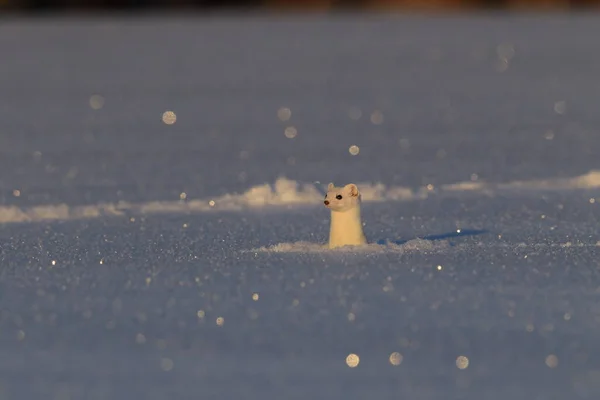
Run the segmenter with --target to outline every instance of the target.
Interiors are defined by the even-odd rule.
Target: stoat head
[[[343,212],[359,206],[360,200],[360,192],[355,184],[351,183],[343,187],[336,187],[331,182],[328,186],[327,193],[324,200],[325,206],[333,211],[338,211]]]

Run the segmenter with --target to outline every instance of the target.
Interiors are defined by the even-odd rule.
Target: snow
[[[346,253],[362,253],[391,252],[401,253],[412,250],[422,252],[430,252],[439,249],[445,249],[448,245],[447,241],[432,242],[424,239],[409,240],[402,244],[397,244],[392,242],[379,244],[380,243],[370,243],[366,245],[358,246],[345,246],[341,248],[331,249],[322,244],[307,242],[280,243],[275,245],[251,250],[251,252],[272,252],[283,253],[287,252],[306,253],[337,253],[341,252]]]
[[[240,194],[233,193],[202,199],[167,201],[150,201],[142,203],[133,203],[125,202],[70,206],[66,204],[50,205],[41,205],[25,208],[14,206],[0,206],[0,223],[35,222],[50,220],[59,220],[101,218],[109,216],[122,216],[128,214],[157,214],[198,213],[220,211],[241,211],[276,206],[313,206],[319,203],[327,185],[301,183],[285,178],[279,178],[272,184],[257,185]],[[503,192],[548,191],[565,191],[579,189],[592,189],[600,187],[600,171],[591,171],[586,174],[570,178],[565,178],[510,182],[497,184],[471,181],[440,185],[440,190],[424,187],[415,190],[400,186],[387,186],[382,183],[358,183],[363,202],[386,202],[422,200],[433,192],[437,195],[447,192],[472,192],[491,195]]]
[[[600,59],[595,49],[600,27],[596,16],[529,15],[525,16],[309,16],[197,17],[191,16],[6,18],[0,26],[0,67],[0,169],[0,398],[103,399],[213,398],[218,399],[596,399],[600,394],[600,289],[599,248],[600,186],[597,73]],[[331,250],[326,248],[330,213],[322,204],[325,186],[356,183],[363,194],[362,216],[369,245]],[[162,121],[167,110],[177,117]]]

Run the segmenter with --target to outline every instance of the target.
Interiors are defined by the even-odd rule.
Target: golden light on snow
[[[13,196],[18,197],[20,197],[21,193],[22,192],[18,189],[14,189],[13,192]]]
[[[96,94],[90,97],[89,102],[91,108],[95,110],[98,110],[102,108],[104,104],[104,97],[100,95]]]
[[[174,366],[174,362],[169,358],[162,358],[160,363],[162,371],[167,371],[167,372],[172,370]]]
[[[297,135],[297,129],[295,128],[296,127],[290,126],[285,129],[284,133],[287,138],[292,139],[296,137]]]
[[[459,369],[463,370],[469,367],[469,361],[468,357],[464,356],[458,356],[456,360],[456,365]]]
[[[348,367],[353,368],[357,367],[359,365],[360,359],[358,355],[353,353],[350,353],[346,358],[346,365],[347,363]]]
[[[260,296],[259,297],[259,293],[253,293],[252,298],[254,301],[258,301]]]
[[[354,156],[358,155],[360,150],[358,146],[357,145],[353,145],[349,147],[349,153]]]
[[[165,111],[162,116],[162,120],[165,124],[170,125],[171,125],[175,123],[177,118],[175,113],[172,111]]]
[[[278,109],[277,114],[278,118],[282,121],[286,121],[290,119],[292,114],[291,110],[289,108],[285,107],[282,107]]]
[[[222,317],[218,317],[216,320],[216,324],[219,326],[223,326],[224,324],[224,318]]]
[[[554,111],[558,114],[565,114],[566,110],[566,102],[564,101],[559,101],[554,104]]]
[[[545,364],[550,368],[556,368],[558,365],[558,357],[556,356],[557,355],[551,354],[547,356],[545,360]]]
[[[373,111],[370,117],[370,120],[372,124],[379,125],[383,123],[384,117],[383,119],[383,114],[381,111],[377,110]]]
[[[398,352],[394,352],[390,354],[389,359],[390,364],[394,365],[392,366],[397,366],[401,364],[403,360],[403,355]]]

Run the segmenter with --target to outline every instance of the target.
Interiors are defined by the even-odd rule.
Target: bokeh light
[[[379,125],[382,124],[384,120],[382,111],[376,110],[372,112],[370,119],[371,123],[375,125]]]
[[[176,122],[177,118],[176,114],[172,111],[165,111],[162,116],[162,120],[165,124],[170,125],[174,124]]]
[[[296,137],[297,135],[297,129],[295,128],[296,127],[290,126],[285,129],[284,133],[287,138],[292,139]]]
[[[103,96],[95,94],[90,97],[89,102],[91,108],[95,110],[97,110],[101,109],[104,105],[105,100]]]
[[[566,102],[564,101],[557,101],[554,105],[554,110],[556,113],[561,115],[566,113]]]
[[[556,368],[558,365],[558,357],[556,356],[557,355],[551,354],[547,356],[545,360],[545,364],[550,368]]]
[[[390,364],[394,365],[392,366],[397,366],[401,364],[403,360],[403,357],[401,353],[397,352],[394,352],[390,354],[389,359]]]
[[[291,117],[292,113],[290,109],[286,107],[282,107],[278,109],[277,114],[278,118],[282,121],[288,121]]]
[[[160,363],[162,371],[170,371],[173,369],[174,365],[174,363],[172,359],[168,358],[162,358]]]
[[[357,354],[351,353],[346,358],[346,363],[350,368],[354,368],[358,366],[360,362],[360,358]]]
[[[469,357],[464,356],[460,355],[462,356],[457,357],[456,361],[456,365],[459,369],[463,370],[467,368],[468,368],[470,362],[468,358]]]

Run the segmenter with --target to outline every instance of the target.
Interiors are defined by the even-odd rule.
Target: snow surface
[[[600,216],[599,53],[600,20],[594,16],[354,16],[284,17],[139,17],[3,19],[0,29],[0,169],[0,399],[487,399],[597,399],[600,395],[600,235],[596,226]],[[335,250],[325,249],[330,215],[321,202],[326,184],[357,183],[364,196],[362,214],[369,245]],[[171,110],[177,115],[174,125],[161,122],[162,113]]]

